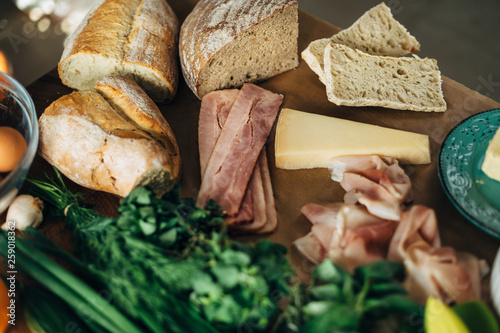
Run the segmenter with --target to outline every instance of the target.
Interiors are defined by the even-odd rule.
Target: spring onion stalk
[[[28,327],[32,333],[68,332],[91,333],[90,329],[78,315],[59,298],[53,294],[37,286],[25,286],[23,289],[23,313]],[[94,327],[93,332],[97,331]]]
[[[142,333],[140,329],[92,288],[84,282],[56,263],[36,248],[30,245],[23,239],[18,238],[16,241],[16,259],[17,267],[22,268],[23,272],[35,280],[41,283],[49,290],[62,299],[78,313],[84,315],[95,332],[117,332]],[[3,258],[7,258],[7,234],[3,231],[0,235],[0,254]]]

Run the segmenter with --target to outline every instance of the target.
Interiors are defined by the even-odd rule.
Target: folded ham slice
[[[209,199],[214,199],[229,216],[237,215],[258,157],[269,135],[283,99],[281,95],[276,94],[252,84],[245,84],[241,89],[231,109],[206,166],[197,201],[197,206],[204,206]]]
[[[331,159],[328,164],[332,179],[339,182],[346,191],[344,201],[351,203],[359,203],[367,207],[370,213],[384,219],[395,221],[399,221],[403,204],[413,200],[412,188],[410,179],[399,165],[397,160],[390,158],[383,158],[376,155],[362,155],[358,156],[344,156]]]
[[[481,273],[480,269],[481,265],[475,265],[471,271],[467,270],[465,265],[460,263],[456,252],[452,247],[441,247],[437,248],[429,246],[425,241],[421,241],[410,246],[407,253],[407,257],[404,261],[407,272],[407,278],[404,284],[411,298],[424,302],[428,296],[433,296],[450,305],[472,300],[476,299],[480,299],[480,277]]]
[[[429,296],[433,296],[448,304],[457,303],[474,299],[480,299],[480,282],[484,272],[484,263],[479,261],[473,255],[462,253],[458,255],[451,247],[442,247],[438,230],[436,215],[433,209],[420,205],[415,205],[404,212],[391,240],[388,253],[387,259],[404,262],[407,272],[407,278],[405,284],[412,298],[423,301]]]
[[[304,206],[301,210],[313,225],[310,233],[294,242],[296,248],[313,263],[317,264],[328,258],[348,271],[352,273],[357,266],[379,260],[385,257],[389,240],[393,232],[393,223],[371,215],[363,206],[348,204],[319,205],[312,203]]]
[[[440,247],[441,243],[437,223],[437,219],[433,209],[422,205],[414,205],[410,208],[402,213],[400,222],[398,224],[389,246],[388,257],[389,260],[402,261],[406,258],[409,247],[413,244],[423,242],[432,247]]]

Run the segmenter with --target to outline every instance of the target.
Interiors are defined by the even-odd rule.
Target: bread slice
[[[245,83],[261,81],[296,67],[299,61],[298,50],[298,6],[296,0],[268,0],[254,1],[232,0],[200,0],[181,26],[179,41],[179,50],[182,70],[185,80],[195,95],[201,99],[207,92],[227,88],[240,87]]]
[[[131,78],[139,84],[148,94],[153,99],[159,102],[172,100],[176,92],[178,81],[178,42],[179,23],[175,14],[166,1],[162,0],[103,0],[94,9],[90,11],[80,25],[67,40],[58,68],[60,78],[65,85],[78,90],[92,90],[96,81],[107,76],[119,75]]]
[[[416,38],[409,34],[406,28],[394,18],[389,7],[382,2],[378,5],[365,12],[357,21],[348,28],[343,30],[329,38],[318,39],[310,43],[308,47],[301,53],[302,57],[310,67],[319,77],[322,82],[325,83],[324,72],[324,51],[328,43],[339,43],[362,51],[369,54],[396,57],[414,53],[420,50],[420,45]]]
[[[325,67],[326,87],[328,99],[337,105],[358,106],[378,106],[396,109],[419,111],[446,111],[446,106],[441,87],[442,81],[436,60],[427,58],[423,59],[416,57],[387,57],[371,55],[365,53],[340,44],[328,44],[325,50]]]
[[[167,145],[150,134],[151,130],[144,127],[144,122],[132,120],[141,118],[140,112],[147,118],[153,119],[162,115],[153,102],[139,103],[126,106],[123,102],[126,98],[120,95],[132,92],[131,97],[137,96],[143,100],[148,100],[147,96],[133,81],[123,78],[122,86],[129,86],[115,95],[108,92],[108,100],[95,91],[78,91],[61,97],[50,105],[39,118],[40,138],[39,152],[41,156],[65,175],[79,185],[96,190],[108,192],[124,197],[135,187],[149,185],[157,195],[161,196],[172,188],[175,182],[179,180],[179,155],[175,138]],[[153,128],[169,137],[173,137],[169,126],[164,126],[165,120],[152,121],[156,123]],[[113,78],[112,81],[102,82],[100,90],[105,90],[121,78]],[[114,105],[125,106],[120,111]],[[170,151],[173,146],[175,152]]]

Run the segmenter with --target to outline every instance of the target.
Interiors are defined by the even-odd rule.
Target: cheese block
[[[484,161],[482,165],[482,171],[489,177],[498,181],[500,181],[500,128],[496,133],[491,141],[489,142]]]
[[[429,139],[426,135],[367,124],[284,108],[279,117],[276,130],[275,145],[275,151],[276,167],[286,169],[326,168],[328,160],[334,157],[353,155],[377,155],[395,158],[402,163],[413,164],[423,164],[430,163],[430,154]]]

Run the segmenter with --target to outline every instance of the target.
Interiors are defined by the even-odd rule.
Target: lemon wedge
[[[441,301],[433,297],[429,297],[426,303],[424,319],[425,331],[427,333],[471,333],[457,313]]]

